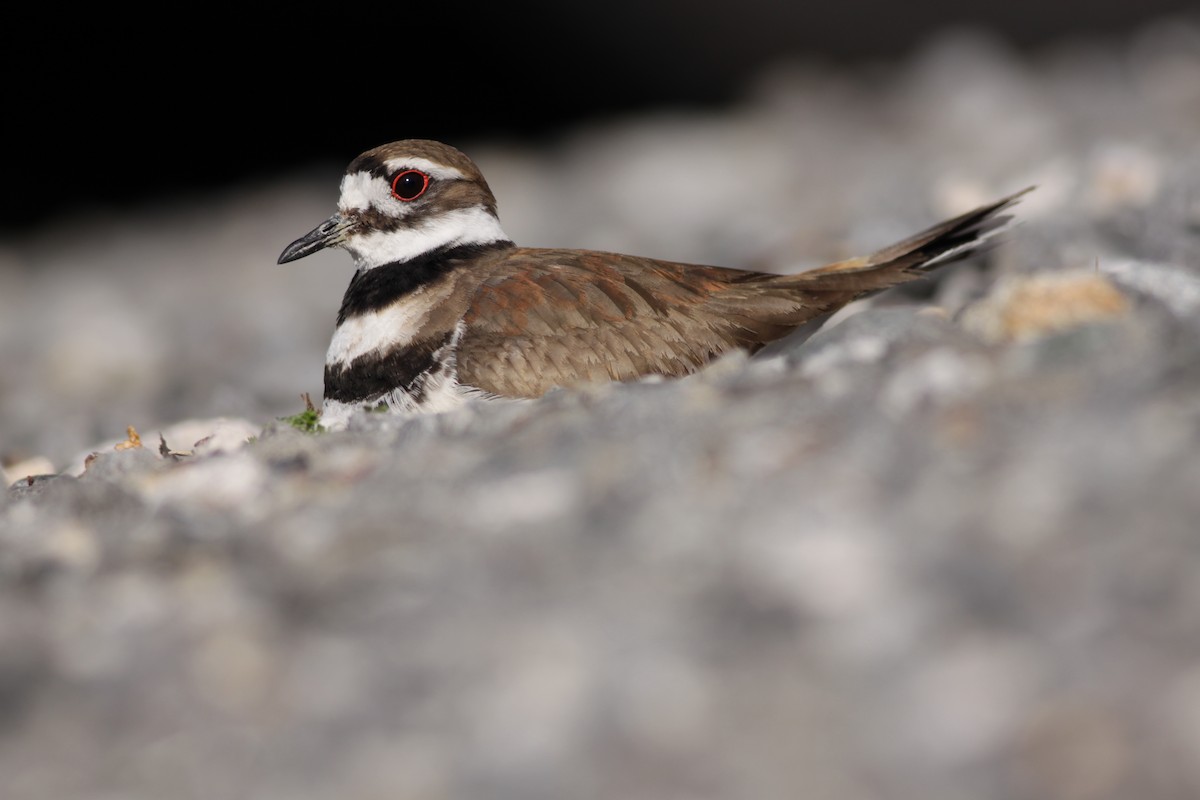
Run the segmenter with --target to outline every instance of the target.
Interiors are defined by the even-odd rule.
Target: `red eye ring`
[[[391,195],[402,202],[410,202],[418,198],[426,192],[430,182],[430,176],[416,169],[408,169],[397,174],[393,179],[391,185]]]

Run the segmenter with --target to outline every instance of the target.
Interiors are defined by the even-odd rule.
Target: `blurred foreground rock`
[[[5,250],[0,420],[16,481],[0,503],[0,773],[4,798],[655,798],[1191,798],[1200,793],[1200,583],[1196,579],[1200,510],[1200,32],[1164,23],[1117,48],[1065,48],[1026,64],[981,38],[953,38],[932,46],[886,81],[783,68],[727,117],[640,119],[580,134],[550,155],[479,145],[509,231],[521,242],[602,247],[697,261],[793,269],[871,249],[975,203],[1036,182],[1016,212],[1022,222],[997,249],[912,292],[880,297],[754,359],[731,356],[687,380],[614,386],[412,420],[364,414],[343,434],[304,435],[274,418],[300,410],[300,392],[319,394],[320,363],[348,266],[337,258],[286,273],[271,265],[280,247],[329,213],[339,167],[308,182],[109,227],[107,245],[74,251],[71,229]],[[205,248],[187,231],[200,218],[210,221]],[[133,424],[143,446],[115,447]],[[44,330],[34,345],[13,331]]]

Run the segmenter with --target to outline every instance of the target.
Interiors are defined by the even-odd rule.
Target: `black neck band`
[[[337,321],[340,326],[347,318],[377,311],[390,305],[403,296],[435,280],[439,277],[488,252],[514,247],[511,241],[499,241],[486,244],[475,244],[443,247],[402,262],[395,262],[356,272],[344,295]]]

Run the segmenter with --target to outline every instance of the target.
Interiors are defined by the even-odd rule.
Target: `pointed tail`
[[[858,296],[890,287],[919,277],[932,269],[966,257],[977,251],[989,239],[1008,225],[1012,217],[1002,213],[1035,187],[1031,186],[994,202],[933,226],[924,231],[869,255],[835,263],[787,277],[788,284],[813,292],[849,293]]]

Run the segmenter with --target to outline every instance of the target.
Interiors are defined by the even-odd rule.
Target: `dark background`
[[[248,19],[244,9],[172,8],[170,20],[147,12],[125,18],[102,16],[86,20],[56,7],[9,26],[5,54],[8,166],[0,225],[5,233],[40,227],[62,216],[117,211],[276,174],[315,162],[345,163],[364,149],[398,138],[427,137],[453,141],[481,137],[536,140],[591,121],[654,108],[717,108],[738,98],[749,80],[766,66],[788,57],[843,65],[903,57],[944,27],[970,25],[992,30],[1018,48],[1030,50],[1071,37],[1124,36],[1148,19],[1193,8],[1186,0],[1107,2],[1016,0],[1004,3],[921,0],[893,3],[846,0],[834,3],[609,0],[602,4],[538,2],[423,6],[394,3],[387,10],[345,2]]]

